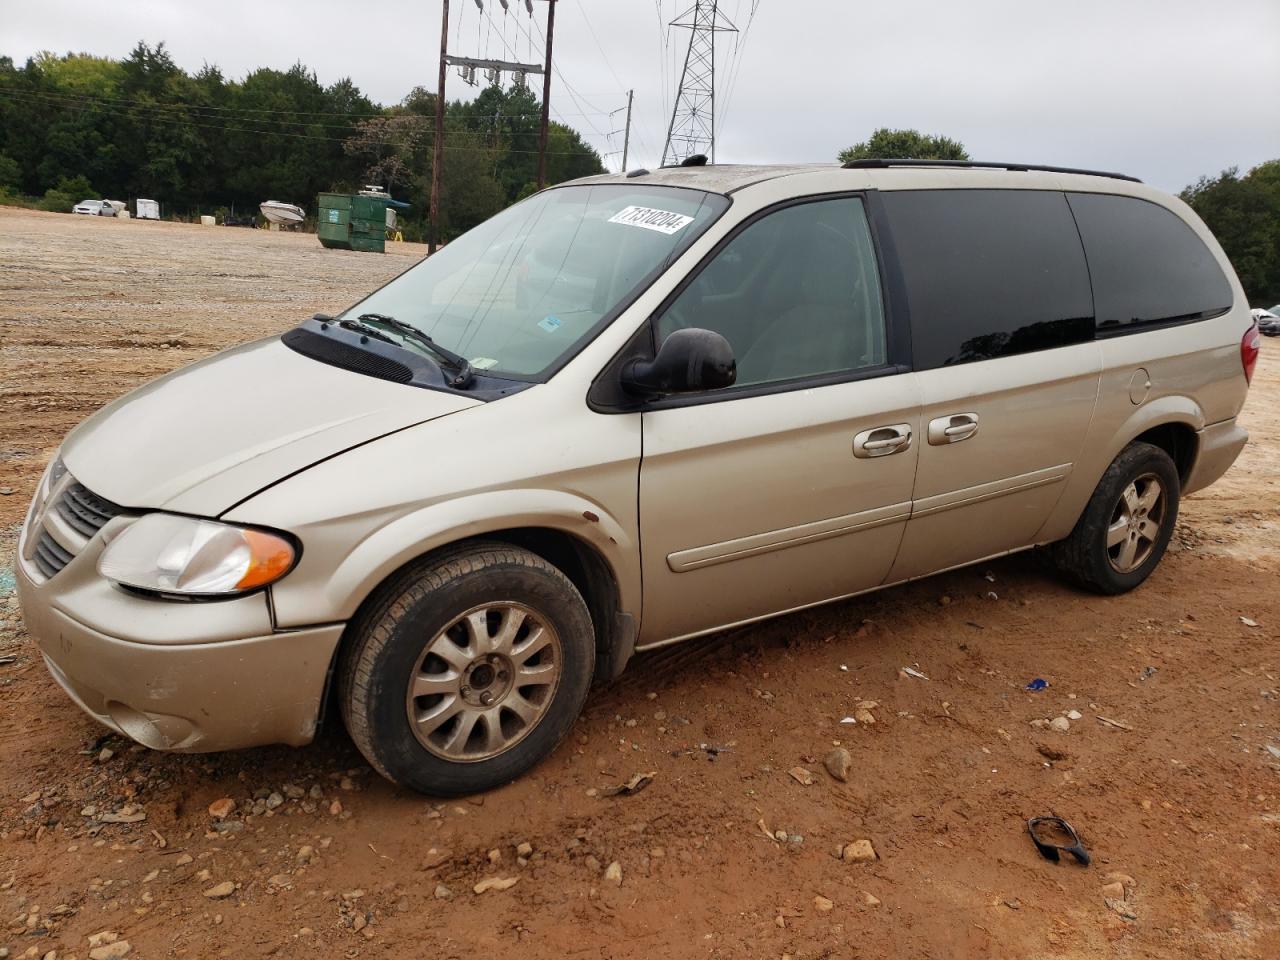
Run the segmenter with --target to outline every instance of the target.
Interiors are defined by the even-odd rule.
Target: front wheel
[[[1161,560],[1174,531],[1179,510],[1180,480],[1174,463],[1165,451],[1148,443],[1136,442],[1126,447],[1108,468],[1071,534],[1052,548],[1057,567],[1079,585],[1102,594],[1118,594],[1133,589],[1147,579]]]
[[[480,543],[447,553],[408,570],[382,588],[353,626],[354,634],[341,664],[341,707],[351,737],[369,762],[391,781],[424,793],[447,797],[475,793],[512,781],[549,754],[567,734],[585,702],[594,667],[594,634],[586,603],[561,570],[529,551],[501,543]]]

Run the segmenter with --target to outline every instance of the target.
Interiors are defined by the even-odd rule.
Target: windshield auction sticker
[[[674,234],[693,221],[693,217],[659,209],[632,205],[626,207],[610,218],[608,222],[640,227],[660,232],[667,235]]]

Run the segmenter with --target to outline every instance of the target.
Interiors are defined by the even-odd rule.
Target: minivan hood
[[[61,452],[68,471],[91,491],[127,508],[156,508],[214,517],[265,487],[320,460],[392,432],[479,404],[465,395],[407,386],[340,369],[302,356],[272,337],[225,351],[160,378],[107,405],[72,431]]]

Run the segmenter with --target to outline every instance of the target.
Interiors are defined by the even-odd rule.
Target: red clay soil
[[[482,797],[441,804],[394,788],[369,770],[333,717],[314,745],[205,756],[163,755],[108,737],[55,687],[24,631],[15,599],[0,602],[0,675],[0,910],[8,956],[89,957],[94,933],[129,941],[97,957],[353,957],[830,958],[1277,958],[1280,949],[1280,343],[1268,340],[1244,417],[1254,439],[1226,479],[1186,502],[1174,549],[1144,588],[1110,600],[1069,589],[1029,553],[638,658],[614,687],[595,692],[571,739],[527,778]],[[422,254],[402,244],[386,257],[325,251],[309,236],[0,211],[0,492],[0,568],[12,563],[15,533],[41,469],[67,430],[116,394],[218,348],[288,327],[313,310],[339,309]],[[1094,858],[1090,867],[1044,861],[1026,837],[1025,818],[1054,813],[1072,822]],[[838,743],[852,755],[847,784],[831,778],[822,760]],[[877,859],[862,864],[837,857],[841,845],[868,839]],[[635,795],[606,795],[639,772],[653,780]],[[1065,734],[1031,724],[1079,711]],[[217,822],[207,808],[227,797],[236,808]]]

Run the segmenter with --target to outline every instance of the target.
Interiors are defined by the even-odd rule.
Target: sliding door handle
[[[928,442],[932,445],[943,445],[958,442],[973,436],[979,429],[979,418],[977,413],[970,412],[940,417],[930,421],[928,429]]]

